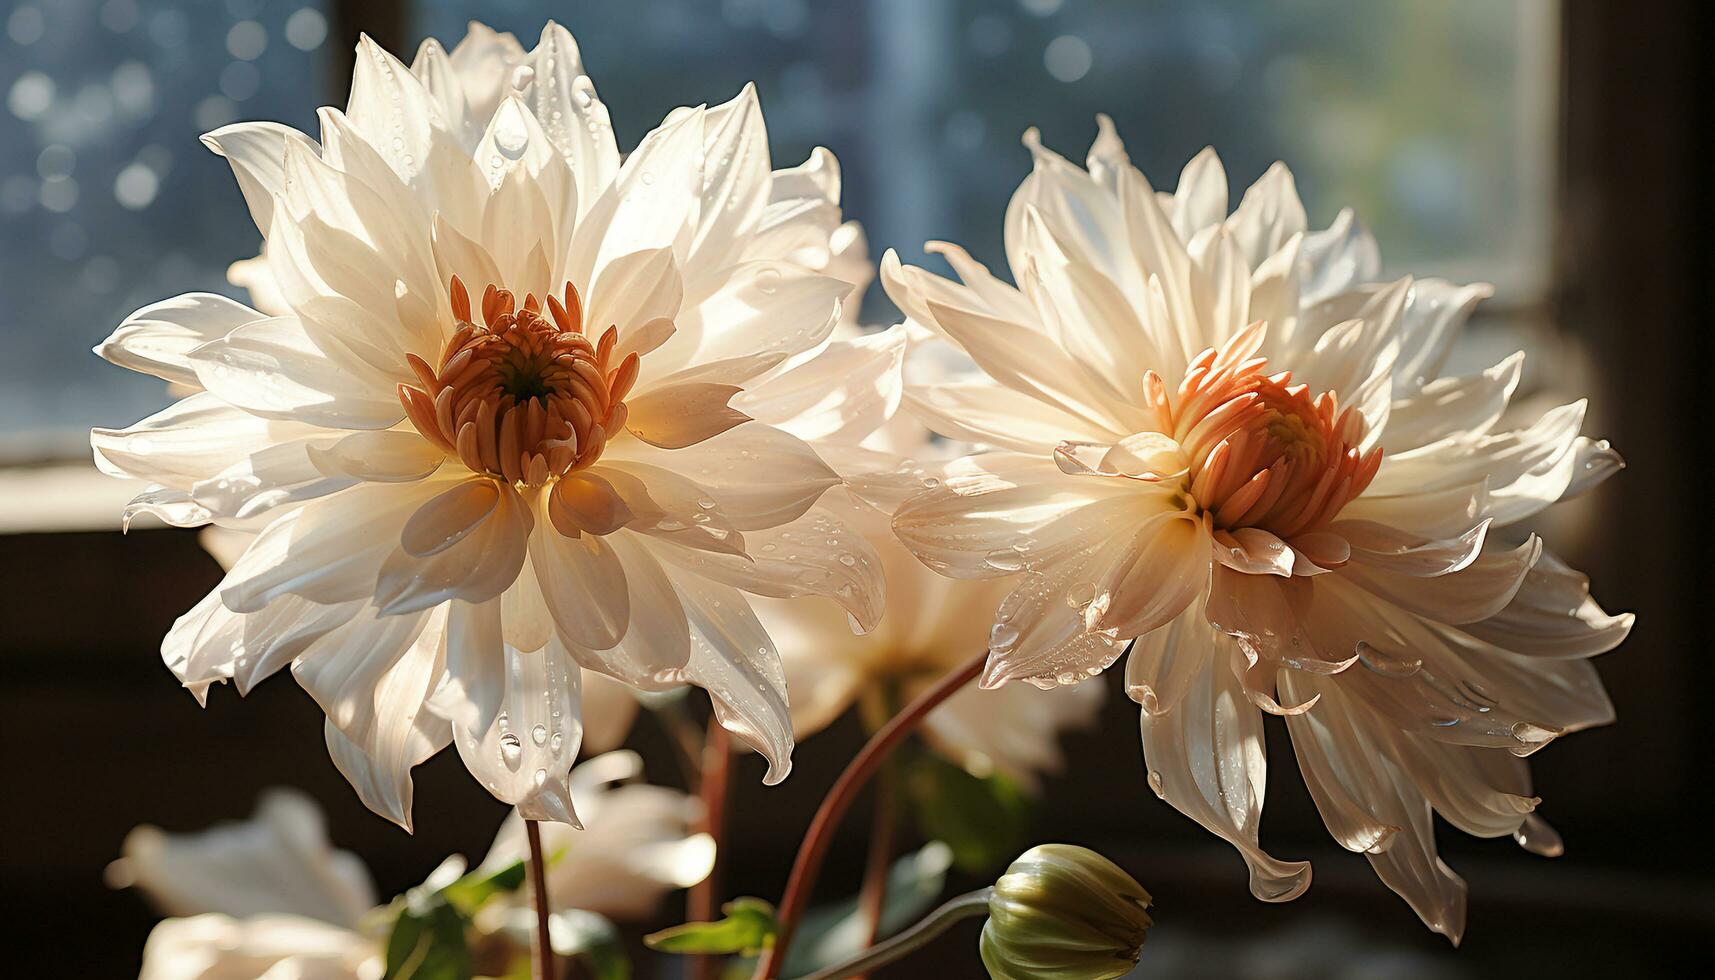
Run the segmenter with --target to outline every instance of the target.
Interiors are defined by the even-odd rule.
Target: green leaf
[[[624,950],[623,940],[617,928],[606,918],[596,913],[583,910],[569,909],[552,915],[550,923],[550,936],[556,955],[579,958],[583,965],[582,975],[595,980],[631,980],[631,964]]]
[[[384,980],[467,980],[472,974],[472,960],[466,937],[467,920],[464,915],[438,892],[430,893],[415,892],[407,895],[402,902],[387,941]]]
[[[773,943],[776,925],[773,907],[764,900],[743,896],[725,904],[722,909],[726,917],[716,922],[691,922],[668,928],[644,937],[646,945],[659,951],[682,954],[733,953],[755,955]]]
[[[522,860],[490,874],[474,872],[464,875],[441,890],[441,894],[467,916],[472,915],[489,899],[495,895],[517,891],[525,881],[525,865]]]
[[[982,873],[1005,865],[1020,851],[1027,840],[1031,818],[1031,803],[1016,783],[1000,774],[978,777],[939,756],[925,752],[917,754],[906,764],[905,784],[919,830],[928,838],[943,841],[952,848],[954,865],[963,872]]]

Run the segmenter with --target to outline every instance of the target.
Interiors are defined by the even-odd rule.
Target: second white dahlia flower
[[[1566,404],[1522,429],[1502,424],[1523,356],[1470,376],[1443,376],[1442,367],[1469,311],[1490,290],[1426,279],[1379,282],[1376,244],[1348,212],[1313,232],[1286,168],[1273,166],[1229,214],[1226,176],[1211,150],[1195,157],[1171,194],[1152,191],[1105,117],[1084,171],[1027,137],[1036,165],[1006,211],[1005,242],[1014,288],[953,246],[936,244],[963,284],[884,258],[881,279],[902,311],[964,349],[982,380],[907,390],[907,404],[940,433],[994,447],[956,462],[898,508],[893,527],[923,562],[951,577],[984,578],[1026,573],[996,615],[984,684],[1070,685],[1107,668],[1128,648],[1126,686],[1139,705],[1149,783],[1165,800],[1241,850],[1259,899],[1290,900],[1309,884],[1309,864],[1272,858],[1257,843],[1266,776],[1262,712],[1285,715],[1301,771],[1329,829],[1344,847],[1361,852],[1432,928],[1456,940],[1464,927],[1464,884],[1436,855],[1431,813],[1476,836],[1516,835],[1528,848],[1554,850],[1522,759],[1561,734],[1612,720],[1612,709],[1587,658],[1621,642],[1632,617],[1606,615],[1588,595],[1587,582],[1527,534],[1511,541],[1503,530],[1617,471],[1618,455],[1579,434],[1585,403]]]
[[[787,775],[792,744],[780,659],[741,590],[772,595],[828,594],[868,627],[881,613],[862,536],[796,524],[837,477],[803,440],[749,418],[729,404],[752,380],[829,337],[852,284],[822,273],[839,249],[839,173],[825,150],[800,167],[774,172],[754,89],[717,108],[677,108],[621,162],[608,119],[569,33],[550,23],[531,53],[480,27],[450,56],[429,40],[409,68],[365,38],[346,110],[321,109],[321,141],[272,123],[236,124],[205,137],[230,162],[265,242],[261,259],[277,316],[210,294],[189,294],[137,311],[98,351],[112,362],[196,389],[179,403],[127,429],[94,431],[95,458],[103,470],[156,484],[132,505],[180,525],[218,524],[258,533],[218,588],[178,622],[162,647],[167,664],[196,694],[230,679],[243,691],[286,665],[325,710],[328,750],[371,808],[409,826],[412,767],[451,742],[483,785],[528,817],[575,822],[566,778],[579,747],[579,666],[643,689],[689,683],[708,689],[720,721],[769,760],[769,783]]]

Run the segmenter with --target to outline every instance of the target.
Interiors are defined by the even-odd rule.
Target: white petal
[[[557,640],[540,650],[526,654],[508,646],[490,651],[502,664],[505,690],[500,710],[489,725],[476,731],[455,724],[455,744],[469,771],[497,798],[516,807],[525,819],[554,821],[579,826],[567,778],[582,741],[581,702],[581,671],[570,654]]]
[[[620,157],[614,138],[609,113],[584,70],[577,43],[566,29],[551,21],[544,28],[537,47],[530,54],[529,64],[535,69],[535,77],[524,96],[561,155],[567,159],[576,180],[581,210],[587,211],[620,170]]]
[[[1246,191],[1239,205],[1227,221],[1228,228],[1234,235],[1251,268],[1257,268],[1270,256],[1281,250],[1288,240],[1306,230],[1306,215],[1290,171],[1282,163],[1275,163],[1259,180]]]
[[[884,588],[881,563],[872,546],[839,509],[821,503],[790,523],[745,534],[748,558],[666,543],[654,550],[659,557],[678,567],[754,594],[775,597],[824,596],[841,605],[858,629],[872,630],[883,617]]]
[[[1484,619],[1500,611],[1510,602],[1541,553],[1541,540],[1532,536],[1524,545],[1512,550],[1492,549],[1481,554],[1461,569],[1433,577],[1416,576],[1396,570],[1388,564],[1370,561],[1360,552],[1356,552],[1352,561],[1338,572],[1367,591],[1424,617],[1447,624],[1469,623]]]
[[[284,174],[285,147],[288,142],[300,142],[313,151],[318,148],[315,142],[295,129],[274,122],[241,122],[217,129],[202,136],[201,140],[210,150],[226,159],[230,165],[254,222],[264,237],[270,233],[275,197],[283,193],[285,181]]]
[[[742,390],[738,386],[704,382],[689,382],[675,385],[657,387],[628,399],[625,428],[633,435],[654,447],[672,450],[683,449],[698,445],[749,420],[749,416],[729,406],[728,402]]]
[[[732,101],[708,110],[705,120],[705,158],[699,225],[690,247],[688,266],[714,270],[730,264],[738,246],[747,240],[759,222],[771,189],[771,167],[766,128],[754,84],[747,84]]]
[[[268,556],[241,578],[221,587],[222,602],[238,612],[256,612],[281,595],[296,594],[317,602],[332,603],[373,597],[380,566],[396,545],[405,522],[429,498],[446,487],[445,483],[427,481],[417,484],[365,484],[311,503],[270,523],[246,552]]]
[[[755,419],[780,428],[803,440],[856,443],[891,418],[901,402],[903,364],[908,339],[902,324],[889,329],[850,340],[835,341],[812,358],[744,391],[733,400],[732,407]]]
[[[412,616],[354,622],[336,646],[317,650],[294,666],[294,673],[329,714],[324,733],[332,759],[372,810],[410,830],[412,792],[411,769],[443,748],[451,738],[450,725],[424,708],[444,665],[440,628],[431,617]],[[431,621],[401,653],[377,642],[376,633],[390,638],[399,634],[395,622],[420,625],[426,617]]]
[[[907,408],[932,430],[946,437],[1027,453],[1050,454],[1054,447],[1067,440],[1106,443],[1119,442],[1120,434],[1075,414],[1035,400],[1014,390],[991,383],[964,384],[944,383],[909,387],[904,391]]]
[[[1206,617],[1205,605],[1200,596],[1168,624],[1138,638],[1127,658],[1124,682],[1128,696],[1141,705],[1146,713],[1159,713],[1171,710],[1181,699],[1207,663],[1231,663],[1234,639],[1211,626]]]
[[[1174,193],[1171,224],[1182,241],[1189,243],[1199,231],[1222,222],[1227,215],[1228,185],[1225,170],[1213,147],[1206,147],[1194,156],[1181,171]]]
[[[627,577],[618,556],[602,536],[586,533],[575,539],[561,533],[544,512],[538,514],[529,541],[532,568],[547,610],[562,634],[574,645],[601,650],[612,648],[624,636],[631,614]]]
[[[1382,443],[1389,453],[1395,454],[1424,446],[1460,432],[1487,433],[1500,418],[1516,389],[1522,369],[1524,355],[1519,351],[1498,364],[1475,375],[1434,379],[1408,397],[1395,402],[1390,411]]]
[[[1139,527],[1112,565],[1100,570],[1094,588],[1094,598],[1085,611],[1085,622],[1088,629],[1109,632],[1124,640],[1148,633],[1174,620],[1207,585],[1210,562],[1210,540],[1200,521],[1179,515],[1170,515]]]
[[[1377,242],[1349,207],[1340,211],[1328,229],[1305,234],[1301,254],[1303,267],[1300,277],[1301,298],[1305,305],[1314,304],[1342,292],[1377,280],[1381,271]]]
[[[1440,860],[1436,851],[1429,804],[1369,734],[1375,724],[1341,696],[1336,679],[1289,673],[1285,682],[1293,698],[1321,696],[1316,710],[1286,720],[1309,788],[1328,826],[1345,847],[1364,850],[1383,881],[1411,905],[1428,927],[1458,942],[1465,923],[1465,883]]]
[[[269,447],[312,437],[338,435],[328,430],[293,422],[267,420],[243,411],[204,391],[185,398],[125,429],[93,429],[90,437],[97,467],[110,475],[130,477],[187,490],[198,482],[214,477],[228,468]]]
[[[892,524],[898,537],[924,563],[940,573],[961,578],[987,578],[1016,572],[1028,561],[1042,560],[1034,540],[1059,520],[1075,521],[1080,512],[1110,501],[1122,511],[1134,502],[1147,510],[1146,499],[1128,481],[1067,476],[1046,458],[1009,452],[989,452],[955,461],[929,486],[899,504]],[[1072,522],[1063,528],[1074,549],[1090,542],[1083,525]],[[1103,520],[1118,520],[1120,515],[1105,509],[1098,513]]]
[[[1141,712],[1143,748],[1152,788],[1171,805],[1238,849],[1250,870],[1250,890],[1256,898],[1274,903],[1299,897],[1310,884],[1309,862],[1279,861],[1260,849],[1258,838],[1266,784],[1266,756],[1261,714],[1249,703],[1241,685],[1223,663],[1207,661],[1175,708],[1161,713]]]
[[[631,152],[611,183],[584,215],[571,242],[564,273],[573,282],[595,282],[607,264],[621,256],[640,251],[671,247],[681,256],[697,222],[703,175],[704,109],[676,109]]]
[[[221,296],[207,293],[187,293],[168,300],[146,306],[127,316],[117,329],[95,349],[95,353],[114,364],[177,384],[202,387],[187,356],[195,348],[224,336],[243,324],[266,318],[261,312]]]
[[[740,530],[764,529],[786,523],[802,515],[828,488],[840,482],[838,476],[804,442],[780,430],[754,421],[739,425],[689,447],[675,450],[658,449],[638,442],[611,444],[608,457],[615,465],[624,466],[630,461],[662,468],[690,480],[705,490],[717,508]]]
[[[1608,615],[1590,594],[1588,578],[1569,567],[1552,553],[1544,552],[1523,582],[1512,602],[1494,616],[1462,627],[1464,632],[1501,648],[1524,655],[1552,657],[1588,657],[1613,649],[1628,636],[1634,621],[1633,614]]]
[[[525,558],[533,522],[530,506],[511,485],[485,478],[477,478],[454,485],[419,508],[403,526],[400,542],[381,566],[375,586],[375,601],[385,615],[393,615],[418,611],[455,598],[478,604],[499,597],[517,578]]]
[[[620,531],[603,539],[617,555],[624,570],[625,585],[629,593],[630,619],[618,644],[609,649],[597,651],[570,645],[570,652],[585,669],[601,673],[635,687],[657,690],[672,683],[660,679],[685,666],[691,656],[690,632],[683,603],[666,570],[634,532]]]
[[[670,321],[679,314],[684,290],[671,248],[660,248],[618,257],[603,269],[589,295],[585,332],[597,338],[610,326],[617,328],[621,346],[633,340],[646,325],[663,318]]]
[[[323,475],[373,482],[413,482],[427,478],[435,472],[446,459],[446,453],[414,431],[385,430],[357,432],[345,436],[324,449],[314,445],[306,447],[309,459]]]
[[[227,402],[260,416],[301,421],[337,428],[380,429],[391,427],[405,416],[393,387],[397,381],[348,357],[319,347],[299,319],[281,317],[254,321],[191,351],[189,360],[203,386]]]
[[[786,693],[786,680],[779,654],[745,599],[738,591],[693,575],[676,574],[673,584],[683,602],[692,633],[689,662],[665,677],[704,688],[709,692],[717,719],[733,735],[764,756],[769,765],[763,783],[774,786],[789,774],[794,743]]]
[[[217,824],[207,830],[186,834],[167,834],[152,826],[138,827],[125,836],[121,861],[109,872],[145,892],[158,910],[169,916],[189,916],[214,911],[240,917],[274,914],[298,915],[351,929],[377,902],[374,887],[359,857],[329,845],[325,816],[312,798],[292,788],[265,789],[249,821]]]
[[[478,604],[455,600],[447,604],[445,638],[446,676],[427,703],[430,710],[467,733],[487,731],[501,709],[507,682],[505,670],[502,603],[494,600]]]
[[[793,355],[816,347],[829,337],[838,321],[841,301],[850,288],[848,283],[787,261],[752,260],[726,270],[717,290],[704,296],[689,295],[676,322],[676,336],[651,357],[650,371],[676,371],[689,365],[735,357],[768,354]],[[656,381],[646,373],[643,388]]]

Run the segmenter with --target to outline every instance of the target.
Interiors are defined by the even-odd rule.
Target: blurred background
[[[1711,860],[1701,840],[1710,801],[1706,687],[1715,681],[1705,624],[1715,593],[1701,516],[1715,439],[1705,382],[1712,344],[1701,297],[1715,263],[1696,218],[1709,212],[1709,171],[1694,151],[1709,83],[1696,4],[1534,0],[1187,0],[614,0],[2,0],[0,18],[0,750],[4,765],[2,914],[22,933],[7,952],[19,975],[121,976],[133,973],[153,916],[137,895],[107,890],[100,872],[135,823],[185,830],[248,814],[264,786],[296,785],[329,809],[333,839],[368,861],[385,896],[414,884],[449,851],[479,856],[503,814],[449,752],[417,770],[418,835],[408,836],[365,811],[320,750],[320,711],[285,678],[264,685],[242,705],[224,688],[200,712],[158,662],[162,632],[219,578],[191,532],[146,527],[121,540],[116,516],[132,489],[98,477],[88,463],[87,428],[130,423],[167,403],[164,384],[108,366],[88,353],[131,309],[184,290],[226,291],[225,266],[255,253],[258,237],[227,169],[196,137],[236,119],[272,119],[313,132],[316,106],[344,103],[354,38],[365,30],[407,61],[426,34],[452,47],[476,17],[531,44],[550,16],[572,29],[626,149],[676,104],[725,101],[754,78],[762,96],[777,167],[827,145],[844,163],[846,214],[864,222],[873,248],[920,262],[925,238],[955,239],[998,268],[1002,209],[1030,164],[1018,136],[1034,124],[1050,146],[1081,160],[1100,110],[1114,116],[1134,160],[1160,188],[1206,143],[1219,149],[1237,193],[1277,158],[1291,165],[1315,227],[1350,204],[1380,239],[1386,271],[1495,283],[1458,360],[1471,367],[1527,350],[1526,390],[1539,408],[1591,392],[1591,434],[1612,439],[1631,469],[1553,516],[1545,531],[1610,609],[1640,613],[1633,639],[1601,664],[1621,722],[1571,739],[1534,758],[1544,813],[1566,838],[1567,856],[1547,862],[1504,842],[1444,835],[1443,855],[1472,884],[1465,948],[1453,952],[1323,832],[1278,739],[1264,840],[1280,856],[1316,859],[1316,886],[1288,907],[1253,902],[1238,857],[1157,800],[1142,781],[1134,708],[1113,685],[1099,728],[1068,739],[1069,765],[1033,808],[1031,840],[1070,839],[1113,855],[1157,894],[1160,910],[1142,976],[1485,976],[1518,969],[1580,976],[1664,969],[1715,929]],[[853,724],[803,744],[792,780],[764,789],[759,760],[742,759],[733,806],[729,893],[775,897],[809,814],[859,739]],[[632,739],[663,783],[678,778],[664,735],[644,717]],[[954,976],[973,968],[974,925],[935,947]],[[829,894],[851,891],[863,849],[835,849]],[[885,325],[895,313],[877,287],[865,301],[865,321]]]

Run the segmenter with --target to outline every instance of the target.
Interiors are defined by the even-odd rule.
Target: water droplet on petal
[[[1147,776],[1147,780],[1150,787],[1156,794],[1160,798],[1165,799],[1162,776],[1158,771],[1150,770]]]
[[[761,270],[756,274],[755,281],[756,289],[765,294],[773,294],[778,288],[782,277],[780,272],[773,268],[766,268]]]
[[[516,771],[521,761],[522,749],[521,739],[515,733],[507,732],[500,737],[499,743],[502,760],[508,768]]]
[[[547,773],[546,769],[540,768],[535,771],[533,779],[536,786],[541,788],[547,780]]]
[[[516,92],[522,93],[535,80],[535,71],[530,65],[519,65],[512,73],[510,79],[510,87]]]
[[[532,728],[532,740],[538,746],[543,746],[546,742],[548,733],[545,725],[537,724]]]
[[[519,160],[528,147],[530,135],[523,108],[518,102],[508,99],[501,104],[493,123],[493,135],[495,146],[499,154],[510,160]]]

